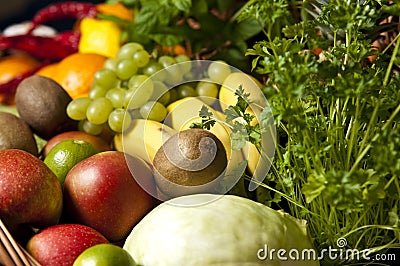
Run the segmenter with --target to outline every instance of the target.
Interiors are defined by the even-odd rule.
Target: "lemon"
[[[54,173],[57,177],[62,186],[67,174],[72,167],[81,161],[97,153],[98,152],[93,145],[87,142],[80,140],[64,140],[57,144],[53,147],[45,158],[44,162]]]

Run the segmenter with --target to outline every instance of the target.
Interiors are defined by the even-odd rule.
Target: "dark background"
[[[12,24],[18,23],[32,19],[35,13],[40,9],[50,4],[60,2],[67,2],[60,0],[0,0],[0,31],[2,31],[8,26]],[[59,30],[71,29],[71,25],[73,21],[64,21],[60,21],[54,22],[48,25],[52,26]],[[74,0],[77,2],[88,2],[96,4],[105,2],[105,0],[92,0],[78,1]]]

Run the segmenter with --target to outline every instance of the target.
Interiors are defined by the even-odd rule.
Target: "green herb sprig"
[[[237,103],[233,106],[231,105],[223,111],[226,117],[225,121],[220,121],[232,128],[231,138],[232,148],[234,150],[241,150],[247,141],[255,145],[259,152],[261,152],[261,135],[260,126],[258,123],[253,126],[252,122],[256,117],[246,111],[250,104],[249,94],[244,91],[242,85],[239,85],[238,89],[234,92],[237,97]],[[199,116],[202,118],[201,122],[195,122],[191,124],[190,128],[200,128],[208,130],[217,122],[212,114],[204,104],[199,112]]]

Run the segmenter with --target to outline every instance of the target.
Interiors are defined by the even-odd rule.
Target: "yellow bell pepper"
[[[116,56],[120,46],[121,30],[117,24],[111,21],[95,19],[93,18],[85,18],[81,20],[80,26],[81,36],[79,44],[79,53],[94,53],[113,58]]]

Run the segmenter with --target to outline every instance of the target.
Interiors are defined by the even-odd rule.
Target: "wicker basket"
[[[10,233],[0,218],[0,265],[11,266],[40,266],[40,264],[22,247],[15,241]]]

